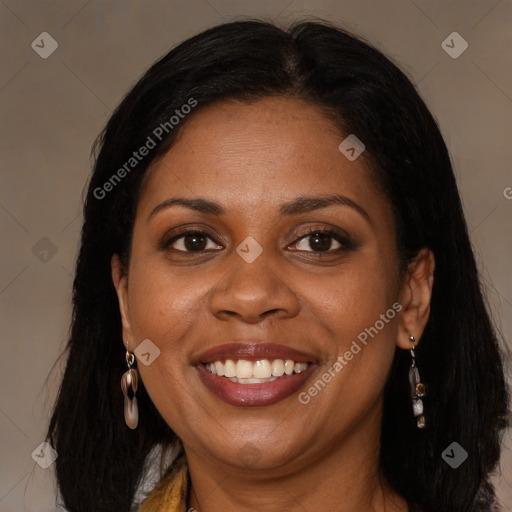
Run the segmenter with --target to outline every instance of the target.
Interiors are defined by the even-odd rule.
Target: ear
[[[403,349],[410,349],[413,345],[409,337],[413,335],[416,340],[420,339],[423,333],[430,314],[430,305],[434,280],[435,260],[433,252],[429,249],[425,248],[420,250],[416,256],[409,262],[407,272],[401,287],[399,301],[403,308],[400,313],[397,346]]]
[[[127,349],[131,346],[133,346],[133,338],[129,312],[128,299],[128,276],[124,269],[124,268],[118,255],[114,254],[111,259],[111,273],[114,286],[117,294],[122,324],[122,336]]]

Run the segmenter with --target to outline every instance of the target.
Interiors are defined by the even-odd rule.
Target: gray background
[[[52,467],[43,470],[30,456],[43,439],[63,363],[58,363],[49,375],[66,341],[70,315],[70,293],[81,224],[82,191],[91,169],[90,146],[122,97],[147,67],[176,43],[212,25],[242,17],[258,17],[284,24],[310,15],[336,22],[366,38],[396,61],[413,79],[438,120],[451,152],[474,246],[495,318],[509,344],[512,339],[512,188],[510,164],[512,157],[512,68],[511,63],[512,1],[372,0],[265,0],[113,1],[89,0],[0,0],[0,143],[1,153],[0,208],[1,258],[0,281],[1,352],[0,357],[0,512],[19,512],[24,510],[55,511]],[[497,485],[506,511],[512,511],[512,440],[508,435]],[[42,32],[48,32],[58,42],[58,49],[45,60],[30,46]],[[467,50],[455,60],[440,45],[455,30],[470,44]]]

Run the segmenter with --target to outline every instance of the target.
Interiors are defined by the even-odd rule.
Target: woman
[[[406,76],[377,50],[347,33],[320,23],[301,23],[286,31],[262,22],[238,22],[215,27],[181,44],[153,65],[121,103],[104,130],[85,205],[81,245],[74,284],[74,313],[67,366],[47,437],[58,451],[57,474],[63,502],[68,511],[241,511],[322,510],[337,511],[490,511],[495,497],[488,477],[499,459],[501,431],[506,427],[507,393],[498,343],[484,302],[449,155],[433,117]],[[162,453],[156,488],[147,483],[155,455]]]

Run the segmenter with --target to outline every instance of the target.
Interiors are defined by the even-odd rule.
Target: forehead
[[[190,116],[169,151],[150,167],[139,207],[143,209],[176,193],[190,197],[208,197],[234,207],[256,208],[274,199],[283,202],[290,198],[306,194],[340,192],[362,198],[377,193],[363,156],[351,162],[337,148],[345,137],[322,108],[295,98],[274,97],[247,103],[233,101],[220,103],[206,107]]]

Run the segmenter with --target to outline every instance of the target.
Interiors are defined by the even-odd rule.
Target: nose
[[[218,283],[210,298],[210,305],[212,313],[220,319],[226,320],[232,318],[236,318],[248,324],[256,324],[268,318],[291,318],[297,315],[300,309],[300,300],[285,281],[283,271],[274,263],[271,267],[269,259],[264,253],[251,263],[244,261],[235,251],[226,262],[227,269],[225,275]]]

